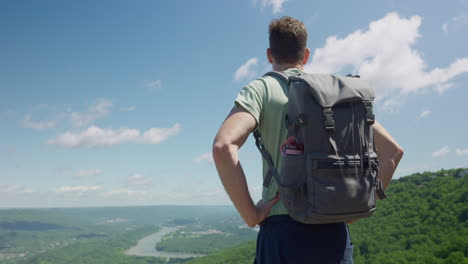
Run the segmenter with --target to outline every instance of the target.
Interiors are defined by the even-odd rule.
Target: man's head
[[[283,65],[291,65],[304,64],[307,60],[310,52],[307,48],[307,31],[304,24],[300,21],[286,16],[279,19],[274,19],[269,26],[269,39],[270,47],[268,50],[268,56],[271,63],[275,62],[276,64]]]

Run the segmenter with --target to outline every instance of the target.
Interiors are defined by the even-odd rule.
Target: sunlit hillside
[[[378,203],[378,211],[371,217],[350,225],[351,233],[354,244],[354,260],[356,264],[459,264],[468,263],[468,169],[455,169],[433,172],[417,173],[394,181],[388,191],[389,198]],[[255,250],[255,243],[249,243],[217,253],[207,257],[194,260],[187,263],[194,264],[209,264],[220,263],[231,264],[252,263]]]

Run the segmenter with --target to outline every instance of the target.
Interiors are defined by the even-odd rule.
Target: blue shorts
[[[287,215],[277,215],[266,218],[260,225],[260,229],[257,240],[256,256],[254,264],[311,264],[315,263],[324,264],[353,264],[352,253],[353,255],[353,246],[350,238],[349,231],[345,223],[324,224],[303,224],[292,219]]]

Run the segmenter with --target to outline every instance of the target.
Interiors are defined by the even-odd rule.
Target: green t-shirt
[[[242,107],[252,114],[258,123],[257,127],[262,136],[262,140],[266,149],[270,154],[277,170],[279,171],[280,161],[281,157],[279,149],[282,142],[286,139],[287,133],[284,123],[284,117],[287,112],[286,105],[288,101],[287,96],[288,92],[286,83],[280,80],[276,77],[266,76],[257,79],[251,82],[240,91],[235,101],[236,105]],[[268,188],[263,187],[262,198],[265,201],[272,199],[278,191],[278,187],[275,180],[273,180]],[[280,201],[271,210],[270,215],[287,214],[287,210]],[[296,75],[302,71],[294,67],[283,72],[287,75]],[[263,158],[263,179],[265,178],[269,167]]]

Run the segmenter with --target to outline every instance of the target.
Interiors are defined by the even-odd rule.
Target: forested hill
[[[395,180],[387,191],[388,199],[379,202],[377,211],[373,216],[350,225],[351,233],[354,244],[354,258],[356,264],[468,264],[468,169],[453,169],[434,172],[418,173]],[[207,264],[220,263],[231,264],[252,263],[255,249],[255,242],[250,242],[233,248],[218,252],[209,256],[193,260],[187,263],[193,264],[200,263]]]

